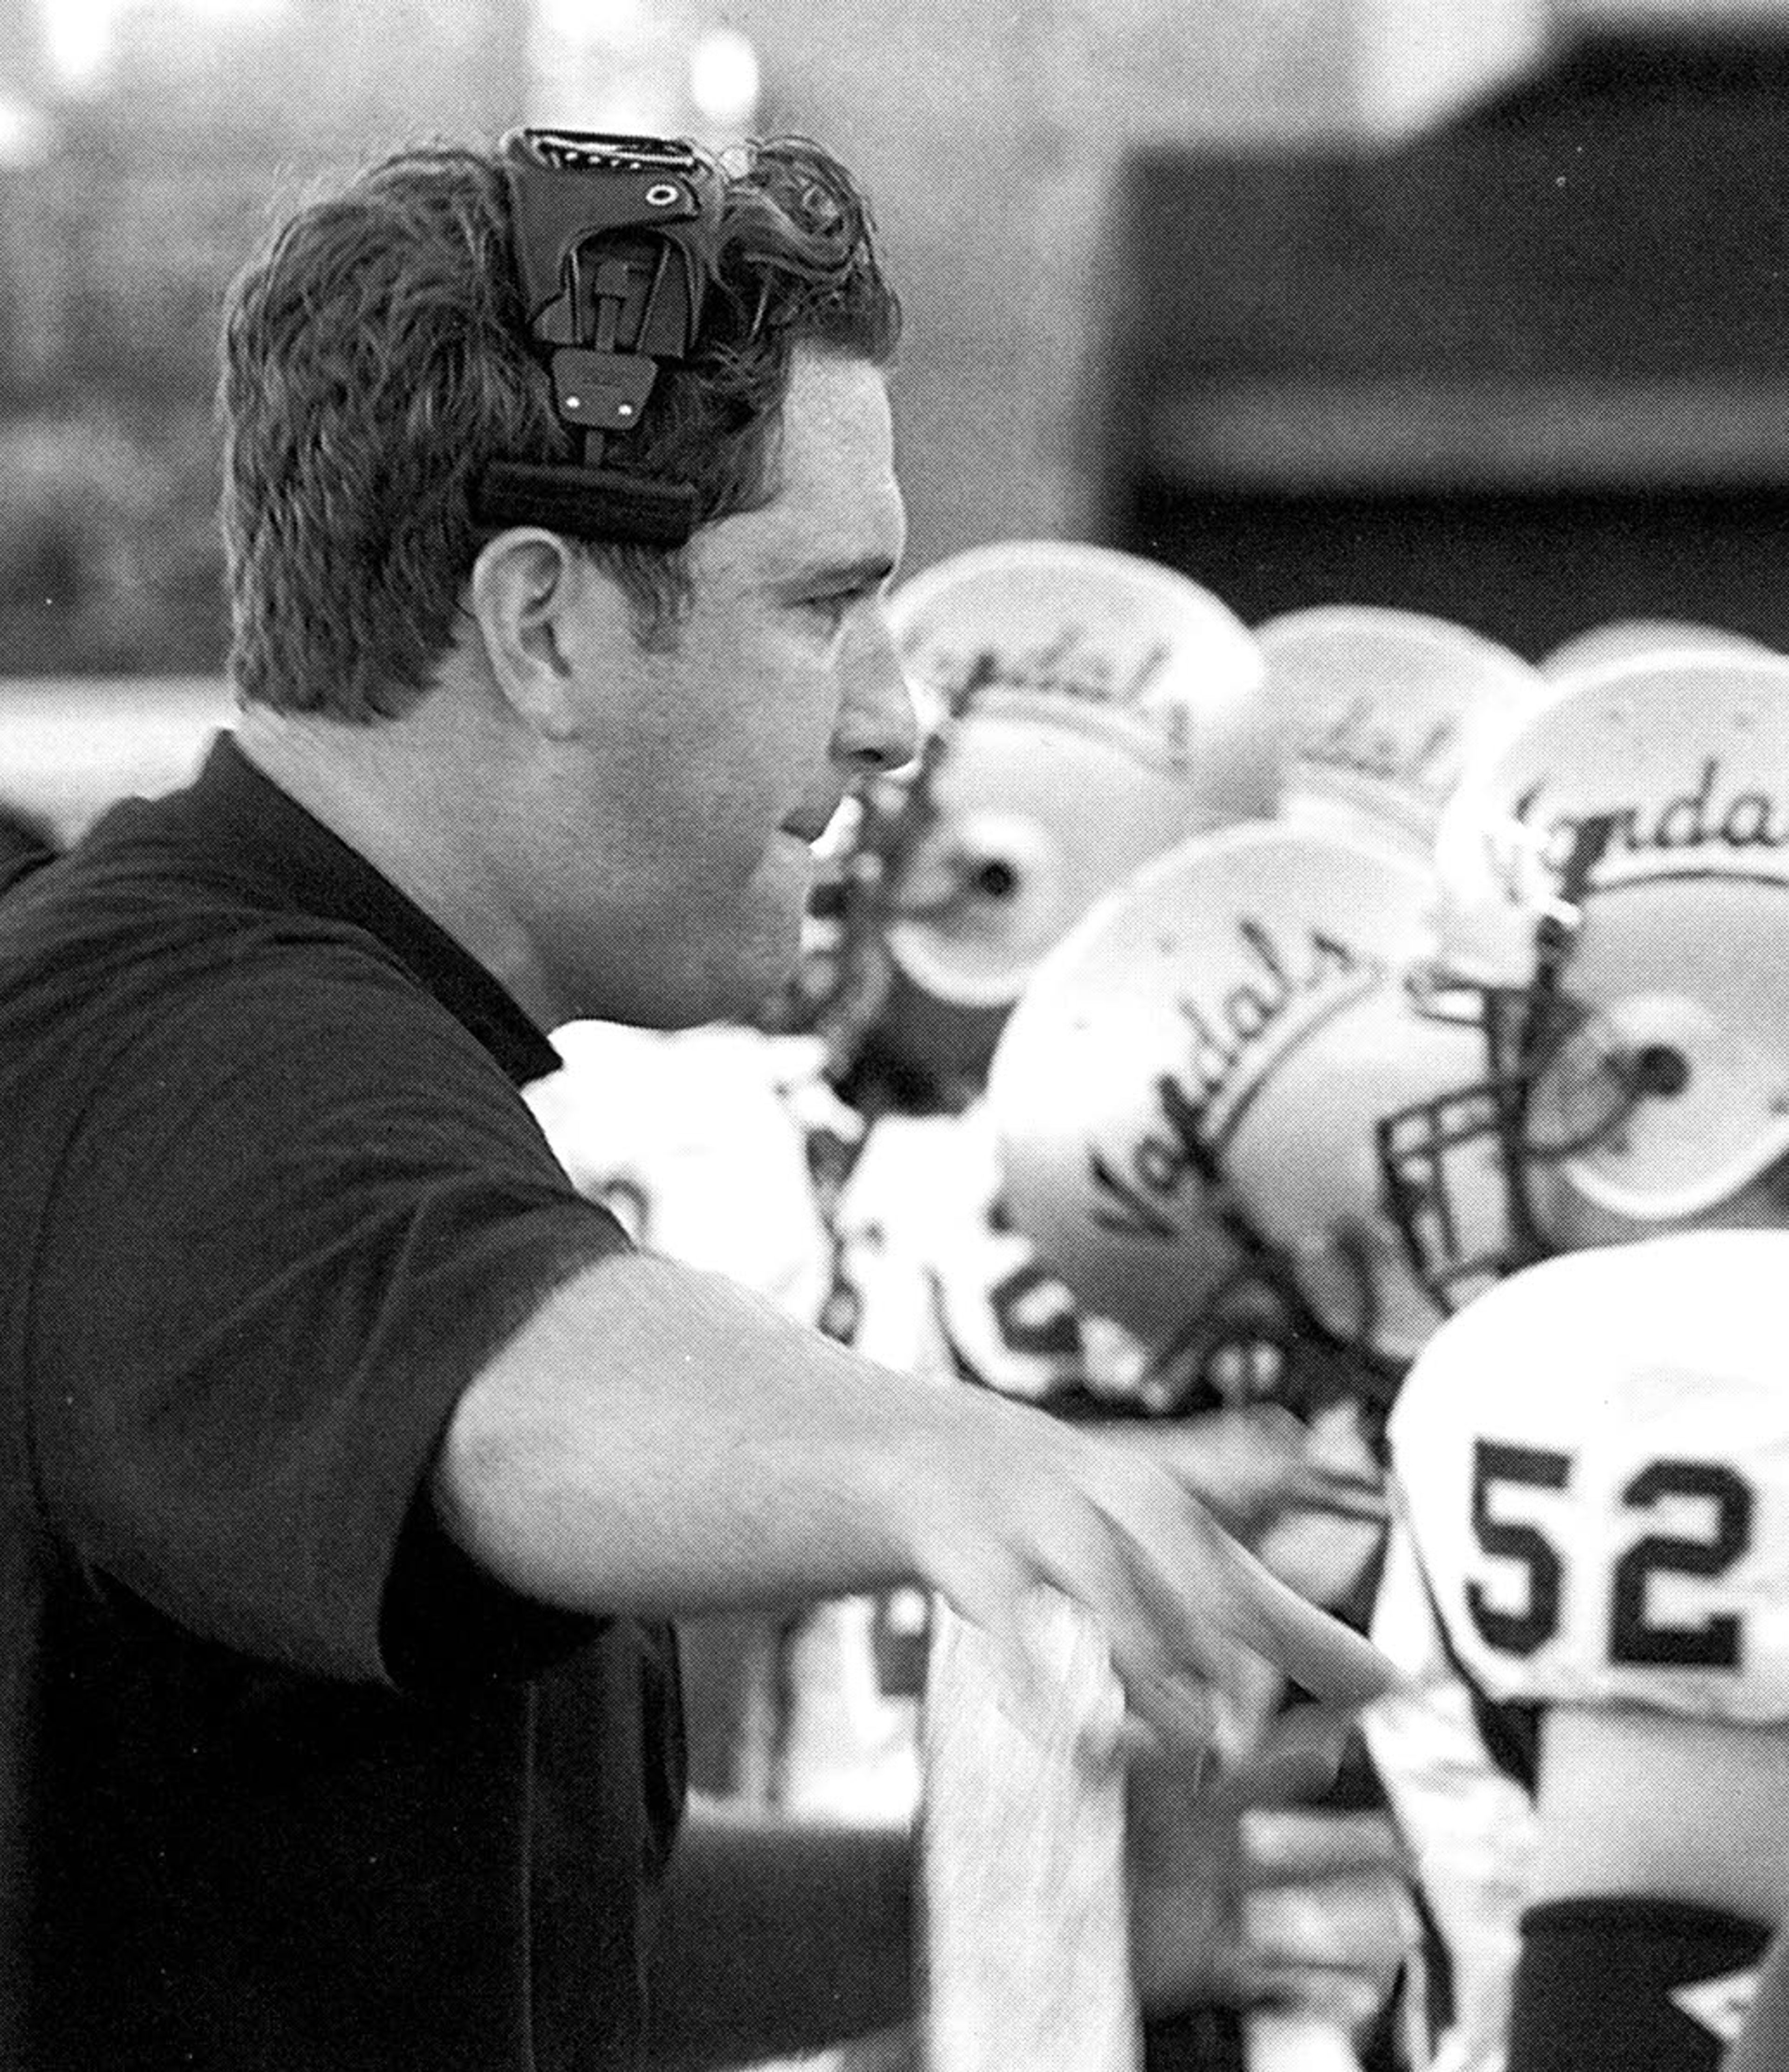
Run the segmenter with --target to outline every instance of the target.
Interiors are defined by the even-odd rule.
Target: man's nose
[[[840,717],[836,743],[837,758],[861,775],[876,775],[894,771],[912,761],[919,750],[919,726],[913,698],[890,629],[878,615],[874,631],[866,634],[861,651],[853,657],[850,680]]]

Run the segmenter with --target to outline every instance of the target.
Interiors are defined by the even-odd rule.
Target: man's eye
[[[804,601],[803,608],[835,631],[840,627],[862,593],[853,590],[810,598]]]

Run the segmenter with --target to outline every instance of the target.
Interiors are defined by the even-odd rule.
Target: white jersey
[[[1076,1382],[1123,1407],[1136,1392],[1142,1354],[1126,1334],[1084,1314],[1028,1239],[1010,1227],[998,1205],[1001,1174],[997,1140],[989,1111],[979,1102],[959,1113],[885,1118],[872,1129],[838,1207],[846,1269],[863,1298],[857,1347],[871,1357],[940,1381],[966,1382],[1033,1402]]]
[[[796,1111],[819,1067],[816,1045],[722,1026],[676,1032],[650,1031],[604,1022],[577,1022],[553,1034],[564,1067],[525,1092],[556,1155],[580,1190],[607,1204],[638,1243],[685,1263],[722,1273],[806,1322],[815,1316],[826,1277],[827,1248],[807,1170],[803,1122]]]
[[[1078,1375],[1082,1364],[1080,1333],[1067,1291],[1039,1267],[1026,1240],[1000,1228],[993,1208],[999,1178],[993,1137],[979,1108],[965,1113],[882,1117],[865,1139],[835,1211],[843,1272],[853,1293],[851,1338],[857,1350],[886,1366],[948,1387],[971,1381],[1030,1399]],[[787,1679],[792,1693],[778,1796],[788,1810],[806,1815],[862,1820],[911,1818],[919,1793],[919,1698],[927,1642],[928,1606],[922,1592],[911,1589],[826,1605],[804,1623]]]
[[[1708,1719],[1755,1723],[1789,1721],[1789,1350],[1786,1345],[1783,1291],[1789,1284],[1789,1231],[1721,1230],[1681,1233],[1557,1257],[1516,1275],[1447,1322],[1419,1358],[1402,1388],[1390,1425],[1394,1473],[1409,1528],[1453,1649],[1487,1696],[1496,1701],[1640,1706]]]
[[[1527,1792],[1498,1769],[1485,1746],[1470,1695],[1446,1657],[1407,1531],[1401,1519],[1392,1528],[1369,1634],[1404,1675],[1403,1688],[1367,1708],[1361,1720],[1368,1749],[1413,1860],[1415,1871],[1449,1959],[1450,2020],[1437,2043],[1429,2072],[1502,2072],[1520,1916],[1527,1901],[1536,1831],[1535,1808]]]

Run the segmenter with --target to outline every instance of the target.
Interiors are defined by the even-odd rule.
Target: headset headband
[[[685,545],[695,528],[697,492],[691,483],[658,481],[603,467],[610,442],[637,429],[661,366],[689,359],[699,335],[719,176],[690,143],[678,140],[545,129],[511,130],[501,141],[501,162],[509,192],[516,271],[528,314],[529,344],[551,374],[556,410],[564,425],[580,434],[581,465],[496,461],[485,468],[475,490],[474,517],[486,527],[536,523],[586,540],[631,542],[665,549]]]

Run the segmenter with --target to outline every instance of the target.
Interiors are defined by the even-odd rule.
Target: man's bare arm
[[[630,1252],[594,1264],[556,1290],[468,1388],[450,1422],[435,1474],[435,1498],[446,1527],[483,1567],[515,1589],[572,1609],[660,1614],[783,1606],[913,1580],[940,1592],[968,1618],[1023,1645],[1026,1606],[1039,1584],[1065,1591],[1100,1621],[1133,1711],[1177,1738],[1198,1740],[1208,1728],[1208,1691],[1246,1684],[1249,1655],[1269,1659],[1315,1693],[1359,1704],[1387,1688],[1390,1672],[1375,1650],[1277,1581],[1224,1532],[1174,1474],[1172,1446],[1158,1429],[1134,1447],[1116,1432],[1099,1437],[985,1392],[926,1383],[874,1366],[787,1319],[724,1280],[648,1255]]]

